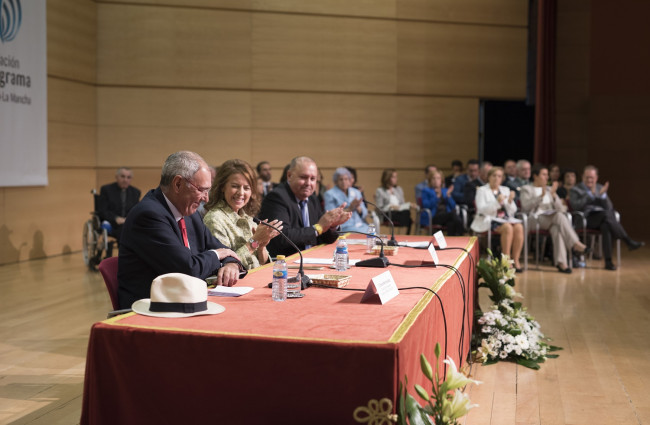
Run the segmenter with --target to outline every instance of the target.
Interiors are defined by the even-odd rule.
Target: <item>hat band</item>
[[[207,309],[207,299],[206,301],[194,303],[175,303],[153,302],[150,303],[150,311],[155,312],[168,312],[191,313],[206,311]]]

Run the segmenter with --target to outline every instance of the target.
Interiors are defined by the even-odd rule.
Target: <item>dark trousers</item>
[[[388,215],[393,222],[395,227],[406,227],[406,235],[410,234],[410,232],[412,221],[410,213],[410,210],[394,211],[388,211]]]
[[[436,214],[432,219],[432,223],[438,225],[442,225],[447,227],[447,232],[449,236],[459,236],[463,234],[463,224],[461,219],[455,211],[450,212],[443,212],[445,213],[437,212]]]
[[[597,229],[601,232],[602,236],[603,255],[606,261],[611,261],[612,255],[612,240],[621,239],[628,243],[629,238],[621,224],[617,221],[613,210],[605,210],[603,211],[591,212],[587,217],[587,228]]]

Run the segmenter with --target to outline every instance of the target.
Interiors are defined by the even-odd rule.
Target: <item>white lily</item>
[[[468,396],[464,394],[459,390],[457,389],[451,400],[447,400],[443,401],[442,413],[443,417],[447,418],[451,421],[464,416],[473,408],[478,406],[478,404],[470,404],[470,400]]]

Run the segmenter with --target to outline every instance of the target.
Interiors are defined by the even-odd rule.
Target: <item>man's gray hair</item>
[[[129,167],[124,166],[117,168],[116,172],[116,176],[119,175],[121,170],[130,171],[132,171],[133,170]]]
[[[524,159],[519,159],[516,164],[516,168],[519,170],[525,165],[527,164],[530,165],[530,163],[529,161]]]
[[[187,180],[191,180],[196,172],[204,165],[207,169],[207,164],[203,158],[196,153],[189,151],[179,151],[168,156],[163,165],[161,175],[160,186],[165,188],[170,186],[175,176],[179,175]]]

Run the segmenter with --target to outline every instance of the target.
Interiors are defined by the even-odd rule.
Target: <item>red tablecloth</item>
[[[363,293],[313,287],[305,290],[305,298],[274,302],[266,285],[271,279],[271,265],[251,271],[238,285],[255,287],[252,292],[239,298],[210,297],[209,301],[225,305],[226,311],[220,315],[175,319],[156,318],[131,314],[96,323],[91,330],[88,352],[81,424],[179,423],[270,424],[334,424],[353,423],[352,413],[357,406],[366,405],[369,400],[385,397],[396,400],[399,383],[408,374],[410,384],[427,385],[419,369],[420,352],[433,360],[436,341],[444,347],[445,331],[440,304],[430,292],[422,289],[401,290],[399,295],[384,305],[359,303]],[[443,267],[403,268],[391,265],[386,269],[353,267],[348,271],[352,278],[347,288],[365,289],[372,277],[389,269],[399,288],[422,286],[435,290],[442,300],[447,322],[447,353],[459,364],[459,353],[464,360],[469,350],[476,281],[472,258],[477,260],[478,246],[474,237],[447,238],[451,246],[464,248],[471,253],[471,259],[462,249],[438,251],[440,263],[457,267],[465,280],[465,303],[460,280],[453,271]],[[391,263],[417,265],[430,260],[428,250],[400,247],[397,255],[388,257]],[[303,254],[306,258],[331,258],[334,245],[314,247]],[[370,258],[363,245],[349,245],[350,259]],[[427,240],[423,237],[402,236],[398,240]],[[307,274],[336,273],[332,270],[315,271],[307,270]]]

